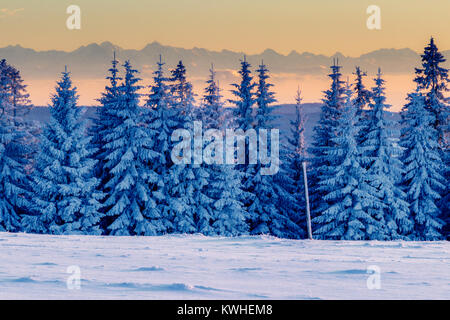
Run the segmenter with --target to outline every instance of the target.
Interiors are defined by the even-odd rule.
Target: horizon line
[[[362,53],[358,56],[346,55],[339,50],[331,55],[329,55],[322,53],[317,53],[306,51],[299,52],[293,48],[288,54],[281,53],[271,48],[265,48],[262,52],[250,54],[243,51],[235,51],[227,49],[214,50],[196,46],[189,48],[179,46],[167,45],[163,44],[156,40],[149,42],[140,49],[132,48],[125,48],[115,44],[108,40],[98,42],[91,42],[84,45],[81,45],[72,50],[50,49],[39,50],[30,47],[26,47],[18,43],[14,44],[10,44],[2,47],[0,49],[13,48],[17,47],[28,50],[31,50],[37,53],[49,52],[72,53],[80,49],[95,45],[99,47],[106,45],[116,48],[120,51],[142,51],[146,48],[153,45],[158,45],[162,47],[186,50],[203,50],[212,53],[219,53],[230,52],[236,54],[241,54],[251,56],[257,56],[266,53],[267,51],[272,52],[280,56],[287,57],[293,54],[301,55],[310,54],[317,56],[322,56],[330,58],[337,56],[342,56],[346,58],[359,58],[364,55],[383,50],[393,50],[397,51],[408,50],[420,55],[423,52],[417,52],[409,47],[397,48],[380,47],[380,48]],[[440,52],[445,52],[450,51],[450,49],[439,49]]]

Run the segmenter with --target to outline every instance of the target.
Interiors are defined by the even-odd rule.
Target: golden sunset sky
[[[93,42],[109,41],[125,48],[140,49],[155,40],[163,44],[187,48],[198,47],[215,50],[229,49],[235,51],[244,51],[250,54],[260,52],[267,48],[286,54],[293,50],[331,55],[337,51],[353,56],[381,48],[410,48],[419,52],[423,47],[424,40],[432,35],[439,36],[441,49],[450,49],[450,0],[264,0],[69,0],[0,0],[0,46],[18,44],[38,50],[58,49],[71,50]],[[81,7],[82,19],[81,30],[71,31],[66,28],[65,22],[67,18],[66,9],[71,3]],[[369,5],[377,5],[381,8],[382,30],[368,30],[366,26],[367,15],[366,10]]]
[[[0,47],[16,44],[37,50],[60,50],[71,51],[83,45],[108,41],[127,49],[141,49],[147,44],[157,40],[162,44],[190,49],[196,47],[219,51],[224,49],[255,54],[270,48],[282,54],[287,54],[292,51],[329,55],[339,52],[347,56],[356,56],[382,48],[409,48],[420,53],[431,36],[438,38],[439,50],[450,50],[450,0],[267,0],[52,0],[0,0]],[[388,88],[388,97],[401,101],[411,87],[411,75],[406,75],[402,78],[388,78],[394,86]],[[104,83],[99,79],[92,79],[95,83],[78,83],[82,103],[91,104],[98,96]],[[81,30],[68,30],[66,26],[67,15],[66,8],[73,3],[81,8]],[[365,11],[370,4],[381,7],[381,30],[370,30],[365,26],[368,15]],[[33,79],[30,83],[30,91],[37,104],[46,104],[51,87],[50,82],[43,87]],[[304,83],[307,101],[319,101],[328,80],[325,76],[323,82]],[[294,97],[297,80],[289,82],[280,82],[277,90],[281,96],[280,102],[287,102]]]

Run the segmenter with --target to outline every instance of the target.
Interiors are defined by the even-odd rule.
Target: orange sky
[[[69,50],[94,42],[110,41],[125,48],[140,49],[150,42],[156,40],[164,44],[187,48],[198,47],[216,50],[228,49],[235,51],[244,51],[249,54],[259,53],[268,47],[285,54],[293,50],[331,55],[338,51],[346,55],[354,56],[381,48],[410,48],[418,52],[423,48],[423,41],[433,35],[440,38],[440,48],[444,50],[450,49],[450,20],[448,16],[450,9],[450,0],[314,0],[120,0],[2,0],[0,4],[0,46],[15,44],[40,50],[56,49]],[[68,30],[66,26],[66,7],[75,3],[81,8],[81,30]],[[370,30],[365,26],[368,15],[365,11],[369,5],[378,5],[381,10],[381,30]]]

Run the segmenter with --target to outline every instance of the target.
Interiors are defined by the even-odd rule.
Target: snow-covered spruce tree
[[[182,61],[180,60],[177,65],[175,69],[171,70],[171,77],[169,78],[170,84],[169,83],[170,91],[172,98],[172,102],[174,107],[179,108],[183,112],[189,115],[193,115],[194,111],[195,100],[195,96],[193,92],[192,85],[186,78],[186,69]]]
[[[253,79],[250,68],[251,67],[250,63],[246,61],[246,55],[241,62],[241,68],[238,73],[240,74],[241,80],[239,84],[237,83],[231,84],[235,88],[231,92],[236,98],[227,100],[236,107],[233,111],[237,128],[241,129],[245,131],[248,129],[254,128],[254,124],[253,107],[256,101],[255,94],[255,88],[257,84],[252,82]]]
[[[21,181],[25,180],[25,176],[21,164],[16,161],[9,153],[10,145],[14,138],[14,126],[9,123],[10,119],[5,119],[5,115],[3,114],[0,119],[0,231],[7,231],[11,232],[16,231],[20,231],[20,219],[18,209],[24,206],[23,196],[26,192],[21,185]]]
[[[339,117],[344,103],[343,93],[345,92],[344,83],[341,79],[342,75],[340,71],[341,67],[334,59],[329,76],[331,80],[330,90],[324,91],[323,105],[321,111],[320,119],[314,129],[313,141],[309,151],[312,156],[309,168],[311,174],[308,175],[310,186],[311,212],[312,217],[316,216],[328,208],[332,204],[329,200],[325,201],[324,196],[329,190],[325,190],[326,186],[321,186],[321,181],[327,176],[331,166],[335,164],[335,157],[329,155],[328,149],[335,147],[334,137],[336,137]]]
[[[0,61],[0,73],[3,78],[3,87],[8,94],[8,103],[5,104],[5,109],[3,110],[13,121],[15,133],[15,142],[16,146],[21,148],[21,158],[23,158],[23,164],[26,168],[27,171],[31,170],[33,156],[37,148],[37,140],[36,136],[40,129],[40,125],[35,121],[24,120],[24,116],[29,113],[33,106],[30,99],[25,85],[19,70],[7,63],[5,59]]]
[[[246,196],[243,200],[248,216],[248,220],[251,234],[270,234],[278,237],[297,238],[300,233],[299,228],[279,206],[282,201],[287,201],[290,196],[288,192],[277,182],[273,175],[263,175],[261,171],[262,167],[261,163],[255,164],[250,164],[248,152],[252,146],[246,142],[246,147],[245,164],[237,166],[243,175],[243,189]],[[270,90],[271,84],[268,83],[267,67],[263,63],[257,71],[258,73],[258,83],[254,84],[249,70],[250,64],[244,59],[241,63],[241,84],[233,84],[236,89],[231,92],[236,96],[236,100],[231,100],[237,107],[235,114],[238,128],[244,130],[253,129],[258,133],[260,129],[268,129],[272,118],[270,105],[275,101],[274,95]],[[257,104],[256,118],[252,113],[252,107],[256,101]],[[251,90],[257,85],[256,94]]]
[[[184,233],[198,232],[207,235],[213,234],[212,225],[212,200],[207,193],[210,174],[206,164],[193,164],[174,164],[169,171],[169,183],[172,184],[178,180],[169,190],[176,191],[172,194],[177,199],[176,204],[181,205],[185,208],[183,212],[176,215],[175,219],[175,223],[178,228],[177,232]],[[181,60],[172,72],[171,83],[171,91],[173,99],[173,107],[182,115],[181,122],[182,127],[187,130],[195,137],[193,122],[201,116],[199,109],[195,105],[195,101],[191,83],[186,79],[186,70]],[[202,153],[202,149],[193,151]],[[204,146],[193,146],[199,149]]]
[[[353,73],[356,77],[354,85],[355,95],[354,103],[356,108],[357,108],[357,116],[361,116],[364,114],[364,110],[368,105],[370,102],[371,94],[370,90],[366,89],[364,84],[363,81],[363,77],[367,76],[367,73],[361,70],[362,69],[358,66],[357,66],[354,73]]]
[[[20,161],[27,172],[31,171],[33,166],[32,162],[37,150],[38,139],[37,136],[40,131],[40,126],[37,121],[24,120],[24,116],[30,112],[33,107],[26,88],[27,88],[20,74],[19,70],[8,64],[5,59],[0,61],[0,72],[4,78],[4,88],[8,93],[8,102],[5,106],[4,111],[13,122],[15,134],[14,139],[14,144],[16,148],[20,148]]]
[[[151,130],[145,128],[142,122],[143,110],[139,106],[139,91],[142,87],[137,83],[141,80],[136,77],[137,70],[133,69],[129,61],[124,64],[125,72],[124,81],[118,88],[119,92],[114,106],[109,108],[109,116],[115,127],[103,138],[106,144],[104,146],[106,162],[104,168],[108,171],[110,176],[104,187],[107,193],[104,205],[105,214],[109,217],[107,230],[110,235],[156,235],[166,231],[166,225],[156,205],[154,198],[156,192],[150,189],[149,183],[158,180],[158,176],[152,169],[150,165],[158,155],[152,149],[154,143],[150,136]]]
[[[357,109],[357,115],[360,120],[361,131],[360,129],[360,136],[358,139],[358,143],[362,142],[367,133],[367,128],[370,114],[366,110],[368,106],[371,101],[371,91],[365,88],[363,81],[363,77],[367,77],[367,73],[361,70],[360,66],[356,66],[354,74],[356,77],[354,85],[355,96],[354,103]]]
[[[247,213],[241,201],[243,194],[240,184],[241,178],[241,172],[235,169],[234,165],[226,164],[212,165],[214,166],[210,171],[210,181],[208,187],[208,196],[213,200],[212,205],[213,209],[212,214],[211,234],[226,236],[238,236],[248,233],[248,226],[246,222]]]
[[[106,160],[105,157],[107,153],[105,149],[106,142],[105,137],[109,135],[115,128],[119,124],[114,121],[117,119],[114,111],[110,112],[117,104],[120,92],[119,87],[121,79],[119,76],[119,71],[117,67],[119,63],[114,52],[111,68],[108,70],[110,74],[106,78],[109,82],[109,84],[105,86],[105,89],[100,99],[98,99],[100,105],[96,110],[96,115],[92,120],[92,124],[89,130],[89,132],[92,138],[91,143],[94,150],[95,150],[94,157],[97,161],[95,169],[95,176],[100,179],[99,191],[100,190],[104,192],[104,186],[108,179],[109,175],[105,167]]]
[[[165,232],[170,233],[178,232],[181,233],[193,233],[198,231],[194,219],[194,190],[193,185],[195,177],[191,167],[186,164],[175,165],[171,158],[171,152],[175,142],[171,141],[171,136],[174,130],[184,128],[190,115],[183,112],[178,108],[170,91],[169,83],[169,79],[164,75],[162,58],[161,55],[157,65],[157,69],[154,73],[153,84],[146,105],[148,112],[146,119],[146,125],[148,130],[152,132],[151,137],[154,142],[153,150],[158,156],[154,159],[150,165],[152,169],[159,177],[150,183],[150,188],[156,191],[155,196],[157,207],[164,221],[165,228]]]
[[[52,96],[50,110],[51,115],[50,122],[45,126],[41,139],[40,149],[32,179],[34,215],[28,215],[23,218],[24,230],[28,232],[59,234],[100,234],[99,226],[100,216],[99,210],[101,194],[96,191],[98,181],[92,174],[95,162],[91,157],[93,152],[89,149],[89,142],[90,138],[85,135],[86,127],[86,121],[81,120],[82,110],[77,105],[78,96],[70,78],[70,74],[66,71],[62,73],[62,78],[57,82],[56,93]]]
[[[253,192],[253,201],[247,209],[250,221],[250,230],[252,234],[270,234],[278,237],[289,238],[299,238],[301,235],[301,229],[290,219],[290,210],[283,210],[288,207],[286,204],[295,202],[295,200],[288,190],[285,180],[277,179],[277,175],[287,175],[282,166],[278,169],[281,170],[275,175],[262,175],[261,170],[263,164],[259,163],[254,166],[254,174],[247,179],[247,184],[251,187],[245,191]],[[276,102],[274,94],[271,90],[272,84],[268,82],[269,77],[267,68],[262,61],[257,70],[258,78],[256,90],[256,116],[254,128],[258,133],[263,129],[271,129],[275,118],[272,113],[274,108],[270,105]],[[277,142],[271,141],[270,145]]]
[[[9,112],[15,122],[15,126],[21,124],[22,116],[28,113],[32,109],[32,104],[26,89],[27,87],[24,83],[19,70],[8,64],[7,64],[5,59],[0,61],[0,69],[2,73],[4,73],[8,80],[6,88],[9,92],[10,108]]]
[[[250,64],[244,55],[244,59],[240,61],[241,67],[239,71],[241,78],[240,83],[234,83],[231,85],[235,88],[230,92],[234,95],[235,99],[228,99],[228,102],[235,106],[231,114],[229,115],[232,119],[233,128],[239,130],[246,131],[250,129],[254,129],[254,122],[253,107],[256,101],[255,92],[256,83],[254,83],[250,68]],[[255,196],[251,179],[255,174],[255,166],[249,164],[249,142],[246,138],[245,145],[245,164],[237,164],[236,169],[240,172],[241,184],[243,192],[242,194],[243,198],[241,200],[247,213],[246,212],[247,223],[251,219],[249,210],[249,206],[253,203]]]
[[[248,226],[246,222],[246,212],[241,201],[243,198],[243,191],[241,187],[241,172],[235,168],[235,164],[226,164],[222,158],[223,164],[206,164],[206,168],[209,172],[208,183],[206,187],[206,194],[211,201],[211,234],[226,236],[236,236],[248,233]],[[210,68],[210,78],[206,81],[207,85],[204,91],[201,109],[201,118],[204,130],[214,129],[221,130],[223,135],[225,128],[224,105],[220,94],[220,90],[215,78],[215,73],[213,67]],[[211,142],[205,142],[204,148],[206,149]],[[218,150],[213,151],[218,152]]]
[[[434,115],[427,110],[426,97],[422,94],[419,88],[415,92],[408,95],[408,102],[402,110],[402,123],[403,127],[401,135],[400,144],[405,149],[402,159],[405,169],[405,173],[403,179],[403,183],[410,208],[411,217],[414,223],[414,225],[411,236],[411,240],[437,240],[442,239],[441,229],[444,222],[439,217],[441,212],[437,205],[445,185],[445,179],[442,174],[444,166],[441,156],[438,140],[439,133],[434,127],[435,119]]]
[[[361,147],[363,157],[362,162],[363,166],[367,169],[367,183],[377,191],[375,195],[379,200],[370,203],[367,211],[373,218],[382,223],[384,228],[376,238],[382,240],[401,239],[405,239],[412,230],[413,224],[409,217],[409,211],[408,204],[405,200],[406,196],[398,185],[401,181],[402,169],[402,164],[397,155],[400,153],[394,145],[393,140],[395,123],[386,119],[386,112],[390,107],[386,102],[384,81],[382,77],[381,70],[379,68],[377,76],[374,80],[376,85],[372,90],[372,96],[373,102],[369,103],[369,108],[366,112],[368,116],[364,126],[366,133],[362,136],[363,140]]]
[[[259,67],[256,71],[258,74],[258,80],[256,88],[256,103],[257,107],[256,116],[256,129],[270,129],[273,121],[277,118],[273,115],[274,107],[271,105],[276,101],[275,97],[275,93],[270,90],[274,85],[268,82],[269,76],[269,71],[263,61],[262,61]]]
[[[204,90],[203,99],[199,109],[198,119],[201,119],[208,128],[221,129],[225,128],[225,113],[224,108],[222,100],[221,102],[222,97],[218,83],[216,79],[216,73],[213,65],[211,65],[209,78],[206,82],[207,85]]]
[[[446,179],[445,188],[442,199],[439,204],[442,214],[442,218],[447,222],[443,232],[448,235],[450,228],[449,224],[450,217],[448,200],[450,197],[450,186],[448,160],[450,156],[450,99],[444,95],[450,90],[447,86],[449,82],[448,73],[448,69],[443,66],[446,60],[439,51],[432,37],[429,44],[425,48],[422,57],[422,68],[416,68],[416,76],[415,81],[426,98],[426,104],[427,110],[431,112],[433,117],[433,126],[438,130],[438,140],[441,150],[441,156],[445,163],[444,176]]]
[[[324,193],[324,200],[331,204],[314,219],[316,227],[314,234],[321,239],[346,240],[364,240],[379,239],[383,229],[382,223],[371,216],[365,209],[380,200],[373,194],[377,191],[366,183],[368,176],[365,169],[361,165],[361,152],[358,147],[357,140],[360,128],[356,114],[356,108],[352,101],[350,86],[345,89],[345,104],[340,110],[341,115],[337,121],[336,134],[332,141],[335,145],[325,150],[325,155],[336,159],[329,167],[327,174],[321,177],[317,191]]]
[[[27,189],[27,178],[25,170],[24,149],[19,143],[17,128],[14,124],[14,120],[6,110],[10,110],[10,91],[8,90],[9,80],[8,75],[0,70],[0,231],[7,231],[12,232],[21,230],[19,214],[21,210],[27,210],[29,206],[28,200],[29,196]]]
[[[448,143],[450,143],[445,139],[446,135],[448,140],[449,129],[450,107],[447,99],[443,94],[448,91],[447,85],[450,81],[448,77],[448,69],[444,68],[442,65],[446,60],[436,46],[433,38],[431,38],[429,44],[425,48],[422,56],[422,68],[416,68],[415,72],[416,76],[415,80],[425,97],[426,108],[433,114],[433,126],[438,132],[438,141],[443,150]]]
[[[171,174],[175,175],[178,182],[171,190],[176,191],[175,197],[178,198],[177,205],[183,204],[185,210],[183,214],[176,214],[175,221],[178,230],[175,232],[186,233],[198,232],[207,235],[212,234],[212,200],[208,197],[207,192],[209,177],[210,174],[206,164],[177,164],[171,167]],[[192,89],[192,84],[187,80],[186,73],[186,69],[180,60],[177,67],[171,71],[170,84],[170,91],[172,98],[172,108],[177,109],[181,116],[180,119],[182,127],[190,132],[192,137],[194,134],[193,120],[201,120],[202,115],[200,109],[195,106],[195,96]],[[173,179],[169,178],[169,184],[175,183]],[[194,146],[197,148],[203,147],[201,146]],[[201,152],[203,150],[196,150]]]
[[[303,170],[302,163],[307,160],[306,147],[306,143],[304,135],[306,119],[302,104],[302,100],[300,88],[298,88],[295,98],[295,118],[289,122],[291,126],[290,131],[291,135],[288,139],[288,144],[285,157],[282,157],[282,168],[285,168],[285,174],[281,175],[285,181],[286,188],[293,197],[293,201],[286,201],[285,204],[292,220],[302,229],[302,239],[306,234],[306,209]]]

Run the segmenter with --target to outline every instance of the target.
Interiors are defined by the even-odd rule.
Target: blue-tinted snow
[[[263,236],[230,238],[178,235],[155,237],[124,237],[58,236],[0,233],[0,299],[223,299],[450,299],[450,242],[401,242],[323,241],[289,240]],[[81,272],[81,290],[67,290],[67,266],[78,265]],[[368,290],[366,282],[371,273],[367,268],[374,265],[381,270],[381,290]]]

